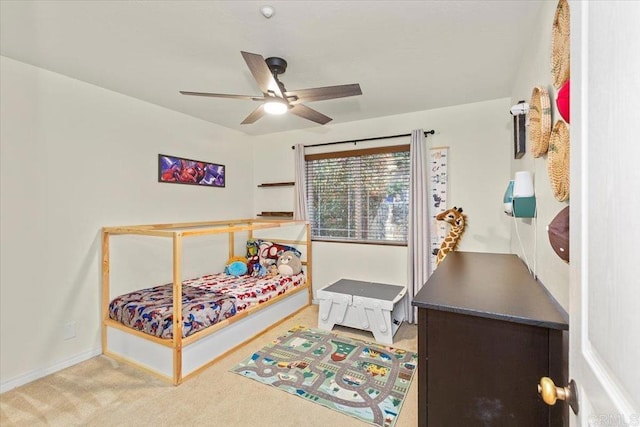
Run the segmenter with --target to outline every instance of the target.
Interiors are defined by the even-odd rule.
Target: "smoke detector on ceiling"
[[[264,6],[260,8],[260,11],[263,16],[268,19],[272,17],[274,15],[275,11],[275,9],[271,6]]]

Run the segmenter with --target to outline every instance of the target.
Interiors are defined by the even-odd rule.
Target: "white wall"
[[[550,246],[546,227],[552,220],[568,203],[556,201],[553,194],[547,171],[547,155],[535,159],[531,154],[531,145],[527,134],[526,154],[522,159],[511,159],[511,177],[518,171],[533,171],[536,197],[537,219],[517,219],[517,229],[521,238],[521,245],[513,223],[512,232],[511,250],[522,258],[526,258],[540,280],[562,306],[568,311],[569,297],[569,266],[558,257]],[[531,41],[523,53],[522,59],[512,91],[512,105],[521,100],[530,101],[532,91],[534,87],[540,85],[547,88],[552,106],[552,124],[561,118],[554,103],[557,91],[553,88],[550,70],[551,33],[557,2],[544,2],[541,8],[538,24],[531,35]]]
[[[0,367],[2,391],[77,362],[100,352],[100,228],[104,226],[230,218],[253,216],[251,195],[252,179],[246,136],[187,116],[10,59],[1,57],[1,276]],[[227,166],[227,187],[223,189],[157,183],[157,158],[158,152],[222,163]],[[63,326],[69,322],[76,322],[76,338],[63,341]]]
[[[510,253],[509,219],[502,211],[502,198],[510,175],[511,135],[510,98],[494,100],[343,124],[314,127],[305,130],[266,135],[254,138],[254,183],[294,180],[294,155],[291,146],[298,143],[309,144],[409,133],[415,128],[436,129],[436,134],[427,137],[427,147],[450,146],[449,173],[449,195],[450,205],[462,206],[468,217],[468,226],[458,249],[465,251]],[[406,247],[396,247],[315,242],[313,246],[313,289],[317,290],[343,277],[361,280],[406,285],[407,276]],[[254,187],[255,211],[270,210],[293,210],[293,188],[261,189]],[[358,148],[373,146],[371,142],[358,143]],[[316,106],[321,111],[321,103]]]

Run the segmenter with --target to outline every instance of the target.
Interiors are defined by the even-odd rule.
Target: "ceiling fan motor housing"
[[[272,73],[276,75],[284,74],[286,70],[287,66],[287,62],[283,59],[278,57],[270,57],[265,59],[265,61]]]

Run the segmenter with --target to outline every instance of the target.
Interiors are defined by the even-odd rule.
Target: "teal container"
[[[535,195],[530,197],[520,197],[514,198],[512,203],[513,207],[513,216],[521,218],[531,218],[535,217],[536,213],[536,204]]]

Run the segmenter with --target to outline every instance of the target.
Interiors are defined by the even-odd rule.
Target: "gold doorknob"
[[[555,386],[554,382],[548,377],[542,377],[538,386],[538,393],[541,395],[544,402],[549,405],[555,405],[557,400],[566,400],[570,394],[570,390],[565,387],[559,387]]]
[[[552,406],[559,400],[566,400],[576,415],[578,412],[578,403],[575,389],[575,383],[572,379],[567,387],[557,387],[549,377],[542,377],[538,386],[538,392],[546,404]]]

